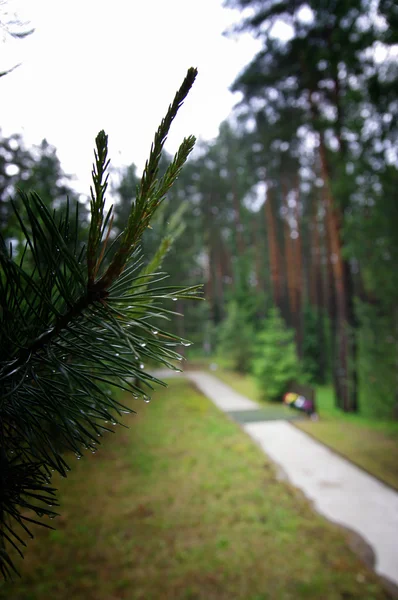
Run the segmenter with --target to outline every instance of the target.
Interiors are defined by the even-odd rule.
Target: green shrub
[[[264,399],[279,400],[286,391],[290,382],[298,377],[299,373],[299,367],[294,340],[294,331],[288,330],[277,308],[273,308],[269,312],[264,324],[263,330],[258,334],[256,342],[255,357],[253,364],[253,371],[262,395]]]

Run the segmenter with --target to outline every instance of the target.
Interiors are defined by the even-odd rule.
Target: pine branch
[[[107,160],[107,150],[108,138],[104,131],[101,131],[96,138],[95,162],[92,173],[94,188],[91,188],[91,220],[88,245],[87,256],[88,278],[90,287],[94,284],[94,279],[99,265],[96,265],[96,255],[102,238],[103,214],[105,203],[105,194],[108,183],[108,175],[104,176],[109,165],[109,160]],[[110,213],[108,213],[108,218],[110,217]]]
[[[102,278],[102,284],[107,287],[121,274],[131,253],[136,247],[138,242],[165,194],[175,180],[178,174],[193,148],[196,139],[192,136],[184,140],[173,162],[173,168],[166,173],[167,179],[163,178],[159,185],[157,181],[158,169],[162,150],[172,122],[193,84],[197,74],[197,70],[191,67],[188,71],[183,83],[177,93],[158,129],[151,147],[150,156],[145,166],[137,197],[132,207],[126,229],[123,235],[120,247],[111,264]]]
[[[160,156],[169,127],[195,78],[197,72],[191,68],[158,131],[143,175],[137,200],[133,203],[126,228],[113,244],[109,245],[112,222],[112,209],[105,215],[105,197],[107,186],[107,137],[103,131],[97,135],[91,195],[91,222],[86,246],[79,237],[77,209],[74,217],[69,215],[69,203],[62,218],[51,212],[37,194],[19,194],[25,217],[15,203],[14,208],[25,243],[15,253],[0,236],[0,571],[7,577],[14,568],[9,547],[20,553],[24,542],[15,531],[18,526],[30,535],[29,524],[39,522],[25,515],[27,510],[42,516],[54,517],[56,513],[47,505],[56,505],[55,488],[48,487],[53,470],[67,476],[71,451],[80,459],[86,449],[95,452],[105,432],[112,431],[110,424],[117,424],[124,412],[135,412],[120,403],[114,392],[120,390],[147,401],[154,384],[163,384],[145,370],[145,361],[155,361],[176,370],[172,361],[180,358],[175,348],[183,341],[157,326],[160,318],[167,320],[177,314],[165,304],[178,298],[194,299],[199,297],[199,286],[187,288],[162,285],[164,275],[155,272],[178,230],[175,222],[148,267],[144,267],[140,245],[141,237],[193,147],[194,138],[186,139],[160,182],[156,180]]]

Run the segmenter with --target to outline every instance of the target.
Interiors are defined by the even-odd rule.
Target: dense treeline
[[[396,265],[398,258],[397,148],[398,14],[394,2],[349,1],[306,2],[229,0],[226,5],[247,10],[239,30],[249,30],[263,40],[263,49],[235,80],[231,89],[241,92],[242,99],[228,122],[222,125],[217,140],[201,146],[179,180],[179,188],[170,200],[170,210],[183,199],[190,203],[186,231],[168,264],[177,277],[196,278],[201,269],[205,278],[208,311],[186,319],[187,334],[199,340],[204,331],[204,349],[213,351],[216,338],[223,348],[236,353],[237,345],[242,351],[235,364],[242,369],[249,369],[255,334],[271,307],[278,308],[286,324],[294,330],[296,349],[303,375],[314,382],[333,381],[338,406],[344,410],[388,417],[396,415],[398,380],[398,282]],[[285,23],[285,40],[274,35],[275,27]]]
[[[280,327],[279,314],[293,335],[300,376],[314,383],[333,383],[337,405],[344,410],[391,418],[396,415],[398,382],[398,243],[397,162],[398,13],[394,1],[344,0],[307,2],[227,0],[226,6],[246,10],[238,31],[250,31],[262,40],[263,48],[232,84],[232,89],[241,93],[241,99],[230,119],[221,125],[217,140],[199,144],[144,238],[145,251],[151,256],[168,230],[178,241],[167,254],[164,266],[173,283],[193,284],[204,280],[207,302],[197,305],[176,301],[176,312],[183,312],[186,318],[175,321],[180,336],[194,340],[196,349],[209,354],[219,351],[232,356],[236,368],[247,372],[259,358],[259,335],[266,318]],[[2,141],[0,154],[1,214],[3,222],[10,218],[5,200],[16,180],[52,199],[73,195],[52,147],[45,142],[31,153],[16,136]],[[138,175],[133,164],[120,173],[113,190],[116,211],[114,233],[122,229],[137,187]],[[165,158],[160,166],[160,175],[168,162]]]

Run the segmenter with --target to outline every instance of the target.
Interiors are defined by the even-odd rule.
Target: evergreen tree
[[[271,308],[265,320],[263,329],[258,335],[256,339],[255,357],[253,363],[253,371],[256,378],[258,386],[264,399],[273,400],[282,400],[282,396],[287,390],[289,383],[296,379],[299,373],[299,366],[294,341],[294,332],[286,327],[278,309]]]

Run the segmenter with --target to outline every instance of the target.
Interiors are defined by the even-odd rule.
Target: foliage
[[[359,343],[360,387],[361,411],[364,416],[376,418],[398,418],[398,381],[397,358],[398,354],[397,341],[398,313],[390,317],[382,313],[379,308],[358,302],[357,309],[360,322]]]
[[[249,320],[247,312],[240,306],[236,300],[232,300],[227,306],[227,311],[226,318],[219,327],[219,340],[218,351],[222,353],[232,360],[233,368],[240,373],[245,373],[250,370],[253,353],[255,336],[254,329]]]
[[[165,286],[163,273],[149,271],[160,264],[161,256],[157,254],[150,268],[144,266],[140,245],[143,233],[178,175],[194,144],[193,136],[185,139],[162,177],[157,176],[162,149],[171,124],[196,77],[196,69],[190,69],[156,134],[136,197],[131,203],[129,216],[119,236],[110,244],[110,233],[113,221],[112,208],[105,213],[107,182],[107,137],[103,131],[97,135],[91,195],[91,220],[86,245],[82,245],[78,229],[72,225],[78,220],[78,205],[73,213],[68,202],[64,214],[53,213],[39,195],[20,193],[20,199],[27,217],[23,217],[16,202],[11,202],[24,239],[22,252],[16,257],[4,238],[0,238],[0,260],[2,269],[0,279],[0,381],[1,385],[0,428],[1,493],[0,497],[1,571],[6,576],[13,567],[5,543],[21,553],[22,541],[19,531],[29,532],[29,524],[38,522],[25,514],[28,509],[40,516],[55,517],[56,491],[50,484],[53,470],[65,477],[70,467],[60,448],[74,452],[79,459],[85,449],[94,452],[105,431],[112,430],[108,423],[118,424],[123,412],[131,411],[117,400],[114,390],[126,390],[135,398],[149,399],[148,392],[158,380],[145,371],[144,360],[155,360],[173,368],[171,361],[179,356],[173,349],[181,340],[159,328],[159,319],[167,319],[175,313],[165,306],[165,301],[197,297],[197,287]]]
[[[188,162],[168,193],[167,197],[155,215],[150,227],[145,230],[142,241],[143,252],[147,256],[154,256],[161,245],[166,251],[163,257],[163,268],[168,273],[170,285],[177,284],[182,280],[188,285],[204,280],[204,273],[198,255],[202,234],[198,227],[197,219],[192,210],[192,198],[193,192],[190,186],[191,181],[198,165]],[[177,312],[184,314],[184,319],[178,319],[170,324],[170,330],[181,337],[187,337],[193,341],[201,343],[201,335],[205,319],[203,302],[193,308],[191,303],[180,299],[175,306]],[[116,232],[126,220],[131,200],[136,194],[137,180],[135,164],[132,164],[122,171],[119,183],[114,188],[117,211],[115,218]],[[171,160],[167,152],[163,152],[159,164],[159,177],[163,177]]]
[[[294,341],[294,332],[286,327],[278,309],[272,307],[269,311],[262,330],[257,336],[255,357],[253,363],[253,371],[255,376],[263,398],[273,400],[281,400],[283,395],[287,390],[288,384],[298,376],[299,372],[299,365],[296,353]]]
[[[0,137],[0,215],[1,229],[7,241],[11,240],[23,242],[23,235],[15,212],[11,203],[11,197],[17,206],[18,214],[27,220],[24,204],[18,196],[18,190],[27,193],[34,189],[45,205],[50,209],[57,210],[58,217],[65,214],[67,199],[74,204],[79,200],[76,193],[71,187],[70,182],[71,177],[64,173],[55,148],[44,139],[39,145],[27,148],[21,135],[14,134],[8,137]],[[72,227],[86,228],[88,219],[87,211],[83,203],[79,203],[79,220]]]

